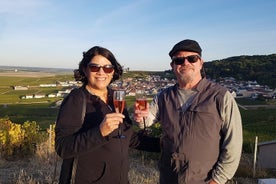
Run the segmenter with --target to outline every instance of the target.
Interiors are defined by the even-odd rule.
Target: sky
[[[192,39],[198,41],[202,49],[202,57],[205,62],[243,55],[266,55],[276,53],[276,15],[275,10],[276,0],[203,0],[199,1],[177,0],[170,1],[166,0],[0,0],[0,66],[20,66],[76,69],[82,58],[82,53],[97,45],[109,49],[115,56],[121,65],[132,70],[160,71],[170,69],[170,58],[168,54],[174,45],[183,39]]]

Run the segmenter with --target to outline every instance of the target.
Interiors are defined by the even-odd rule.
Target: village
[[[221,85],[226,87],[232,94],[236,98],[249,98],[254,99],[261,98],[265,100],[275,100],[276,96],[276,92],[275,89],[272,89],[267,86],[260,85],[255,81],[238,81],[231,77],[222,78],[218,81],[213,80]],[[166,88],[175,84],[177,80],[173,79],[170,80],[166,78],[162,78],[157,75],[149,75],[145,78],[127,78],[123,80],[119,80],[112,83],[110,86],[115,89],[117,88],[121,88],[125,89],[128,96],[135,96],[135,90],[138,89],[143,88],[148,96],[152,96],[157,94],[160,91]],[[44,98],[49,98],[64,97],[69,94],[71,90],[82,85],[82,82],[70,81],[64,81],[66,82],[57,81],[56,83],[50,84],[41,84],[36,87],[47,88],[53,88],[61,86],[65,90],[60,90],[55,93],[45,94],[41,93],[29,94],[24,95],[19,98],[23,99]],[[27,86],[13,86],[13,90],[27,90],[31,87]]]

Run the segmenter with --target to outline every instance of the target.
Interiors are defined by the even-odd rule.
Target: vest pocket
[[[194,183],[202,182],[203,183],[209,179],[210,179],[211,172],[213,167],[214,163],[213,161],[208,161],[202,162],[192,161],[189,166],[187,179],[188,179],[189,182]]]

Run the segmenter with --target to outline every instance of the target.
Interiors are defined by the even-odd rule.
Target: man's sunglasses
[[[194,63],[198,61],[199,58],[200,60],[200,56],[196,55],[189,55],[191,56],[183,57],[176,57],[172,59],[172,62],[174,62],[174,64],[178,65],[182,65],[185,61],[187,59],[189,63]]]
[[[102,66],[98,64],[89,63],[87,66],[88,66],[91,72],[97,72],[102,68],[105,73],[110,73],[114,71],[114,66],[112,65],[106,65]]]

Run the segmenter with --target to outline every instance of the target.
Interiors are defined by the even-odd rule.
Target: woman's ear
[[[87,78],[87,67],[82,67],[82,71],[85,75]]]
[[[173,70],[173,62],[171,62],[170,65]]]

